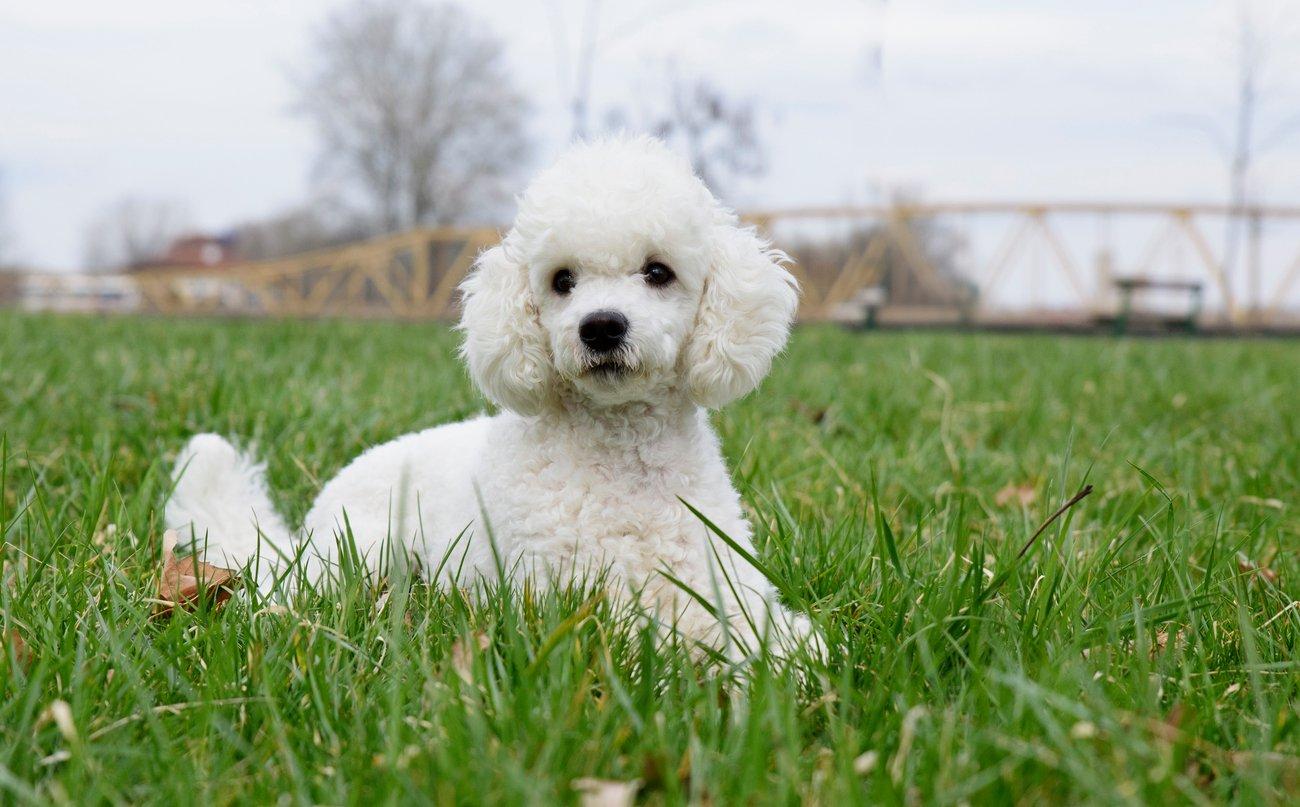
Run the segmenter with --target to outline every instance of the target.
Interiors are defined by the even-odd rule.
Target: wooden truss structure
[[[478,254],[498,241],[498,232],[490,228],[441,228],[417,230],[326,250],[274,260],[220,266],[207,269],[147,270],[136,274],[142,312],[164,314],[217,314],[304,317],[334,316],[433,319],[450,317],[456,304],[456,290]]]
[[[1041,276],[1051,276],[1071,292],[1070,308],[1082,317],[1112,314],[1118,288],[1139,278],[1146,282],[1158,277],[1157,256],[1174,249],[1191,254],[1179,282],[1203,284],[1220,303],[1216,316],[1225,325],[1265,325],[1296,321],[1292,294],[1300,284],[1300,208],[1124,203],[929,203],[871,207],[806,208],[750,215],[751,220],[769,231],[796,221],[847,220],[873,229],[877,237],[859,240],[859,248],[831,272],[810,272],[811,266],[797,260],[795,268],[803,286],[802,319],[836,319],[836,309],[851,303],[862,290],[883,282],[890,253],[939,298],[953,286],[952,273],[917,236],[916,222],[990,221],[1001,234],[995,250],[960,267],[960,276],[973,285],[977,293],[967,304],[973,315],[992,300],[1013,264],[1031,251],[1036,259],[1031,271]],[[1070,221],[1086,220],[1140,222],[1150,235],[1141,255],[1119,270],[1108,247],[1096,245],[1091,254],[1083,254],[1064,234]],[[1244,278],[1230,277],[1206,230],[1234,218],[1241,220],[1246,236],[1245,259],[1238,268]],[[1281,245],[1286,262],[1265,279],[1258,252],[1261,234],[1289,227],[1292,243]],[[1285,236],[1269,236],[1276,242]]]
[[[1190,256],[1193,279],[1204,284],[1215,304],[1214,316],[1227,325],[1263,325],[1294,315],[1285,304],[1300,277],[1300,208],[1071,203],[939,203],[860,207],[810,208],[752,213],[745,218],[790,252],[804,292],[800,315],[803,320],[836,319],[871,289],[886,285],[891,299],[978,312],[992,298],[1011,266],[1032,250],[1035,274],[1050,275],[1071,294],[1071,308],[1081,315],[1099,314],[1114,303],[1114,288],[1121,279],[1113,263],[1082,252],[1065,234],[1069,219],[1143,219],[1155,233],[1143,259],[1123,268],[1127,276],[1152,274],[1148,264],[1164,245],[1176,242]],[[423,229],[283,259],[226,265],[205,269],[164,269],[141,271],[131,276],[138,288],[138,309],[148,313],[294,317],[329,316],[452,319],[457,315],[457,288],[479,252],[497,242],[500,233],[490,228]],[[1206,230],[1236,216],[1254,233],[1271,232],[1277,222],[1297,225],[1289,260],[1264,289],[1257,260],[1245,262],[1246,288],[1228,276]],[[957,269],[933,252],[919,224],[964,221],[976,217],[1001,232],[1000,243],[990,254]],[[841,248],[818,264],[790,233],[810,223],[830,223],[859,236],[840,239]]]

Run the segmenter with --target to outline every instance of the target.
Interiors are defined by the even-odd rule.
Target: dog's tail
[[[266,558],[273,566],[275,557],[292,556],[292,533],[272,504],[265,478],[265,467],[218,435],[201,433],[191,438],[179,455],[173,473],[173,492],[165,511],[166,526],[177,530],[182,544],[190,543],[207,561],[226,568],[239,569],[255,558]]]

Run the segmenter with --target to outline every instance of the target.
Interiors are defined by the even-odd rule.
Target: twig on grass
[[[1017,559],[1023,558],[1044,531],[1061,516],[1083,499],[1094,491],[1093,485],[1089,484],[1084,487],[1042,523],[1018,553]]]
[[[983,602],[993,595],[1015,572],[1019,568],[1020,562],[1047,528],[1081,500],[1092,493],[1094,488],[1090,484],[1085,486],[1041,524],[1021,549],[1015,558],[1006,569],[996,576],[979,594],[977,598],[979,602]]]
[[[186,702],[157,705],[147,711],[154,715],[179,714],[189,709],[206,706],[213,707],[250,704],[269,700],[264,696],[238,697],[205,701]],[[104,726],[90,733],[89,737],[91,741],[97,740],[109,733],[126,726],[144,719],[145,714],[141,712],[129,715]]]

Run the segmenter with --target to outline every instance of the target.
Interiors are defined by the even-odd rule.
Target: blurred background
[[[1284,0],[1022,0],[976,3],[959,0],[484,0],[480,2],[93,2],[57,1],[0,5],[0,304],[36,310],[212,315],[452,318],[458,279],[512,217],[514,193],[571,141],[624,131],[653,133],[686,155],[715,192],[790,253],[805,290],[800,317],[871,327],[926,326],[1135,332],[1300,332],[1300,5]]]

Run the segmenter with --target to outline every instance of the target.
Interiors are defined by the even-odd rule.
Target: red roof
[[[229,236],[218,236],[202,234],[194,234],[175,239],[165,252],[155,258],[133,264],[131,269],[144,269],[170,267],[215,267],[234,262],[236,258],[234,240]]]

